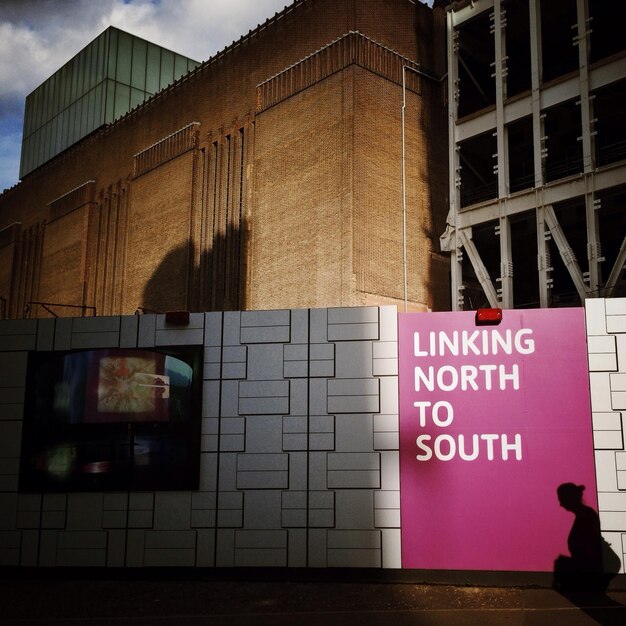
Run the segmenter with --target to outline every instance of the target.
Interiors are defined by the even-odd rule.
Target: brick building
[[[77,315],[77,311],[107,315],[147,310],[214,310],[400,304],[414,310],[449,308],[448,262],[438,252],[437,236],[444,230],[447,188],[447,149],[443,61],[434,52],[443,49],[444,12],[409,0],[298,0],[116,121],[104,125],[25,175],[20,183],[0,195],[0,295],[6,318]]]

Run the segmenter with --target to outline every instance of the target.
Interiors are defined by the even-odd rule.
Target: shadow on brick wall
[[[239,228],[232,226],[212,237],[211,246],[198,254],[196,244],[191,240],[172,250],[161,260],[144,287],[141,307],[147,311],[155,311],[160,312],[183,309],[192,311],[241,310],[246,309],[247,275],[247,227]]]

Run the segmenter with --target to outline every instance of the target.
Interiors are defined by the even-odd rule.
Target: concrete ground
[[[484,587],[442,584],[417,584],[408,582],[248,580],[227,580],[169,577],[146,579],[89,579],[20,576],[17,580],[5,575],[0,581],[0,623],[4,626],[48,625],[55,626],[153,625],[157,626],[242,625],[312,625],[319,626],[348,625],[366,626],[382,624],[428,626],[454,625],[501,626],[578,625],[626,626],[626,590],[613,591],[599,597],[587,594],[568,599],[552,589],[527,587]]]

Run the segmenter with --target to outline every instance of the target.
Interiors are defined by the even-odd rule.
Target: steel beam
[[[574,253],[568,242],[566,237],[559,223],[552,206],[549,205],[544,208],[544,215],[545,221],[559,250],[560,254],[581,299],[583,301],[590,295],[588,286],[585,283],[582,272],[579,266]]]
[[[472,240],[470,228],[462,231],[458,231],[460,241],[465,249],[474,269],[476,275],[486,295],[491,307],[497,308],[501,306],[496,290],[492,282],[488,272]]]
[[[620,280],[623,273],[626,268],[626,237],[624,237],[616,260],[605,286],[603,296],[606,297],[612,297],[615,287]]]
[[[541,187],[542,196],[545,204],[554,204],[577,197],[583,196],[591,189],[597,192],[621,185],[626,181],[626,166],[622,162],[588,175],[581,174],[577,176],[553,182],[546,186]],[[472,207],[466,207],[459,212],[456,217],[456,227],[462,229],[496,219],[504,215],[510,216],[535,209],[537,205],[535,189],[530,189],[525,192],[520,192],[510,197]],[[592,177],[592,182],[588,181],[588,177]]]
[[[537,247],[538,251],[537,262],[539,287],[540,307],[545,308],[549,306],[549,294],[552,284],[551,272],[553,271],[548,243],[550,236],[545,223],[545,210],[543,206],[537,206],[536,213]]]
[[[500,276],[499,280],[500,284],[500,300],[504,308],[512,309],[514,305],[513,278],[514,274],[513,269],[512,247],[511,240],[511,227],[509,218],[504,216],[499,219],[498,231],[500,242]]]

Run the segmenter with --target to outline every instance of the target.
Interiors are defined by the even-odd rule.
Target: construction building
[[[626,45],[622,30],[626,15],[626,3],[597,0],[475,0],[451,4],[447,11],[449,111],[450,209],[448,227],[442,239],[443,248],[452,252],[452,306],[455,311],[483,306],[516,307],[577,306],[587,298],[623,295],[626,291],[624,268],[626,261],[626,123],[623,113],[626,96]]]
[[[5,318],[118,314],[184,309],[196,311],[397,304],[409,310],[449,309],[449,262],[439,251],[438,237],[445,227],[447,188],[444,11],[410,0],[298,0],[201,65],[110,28],[28,98],[20,183],[0,195],[0,300]]]

